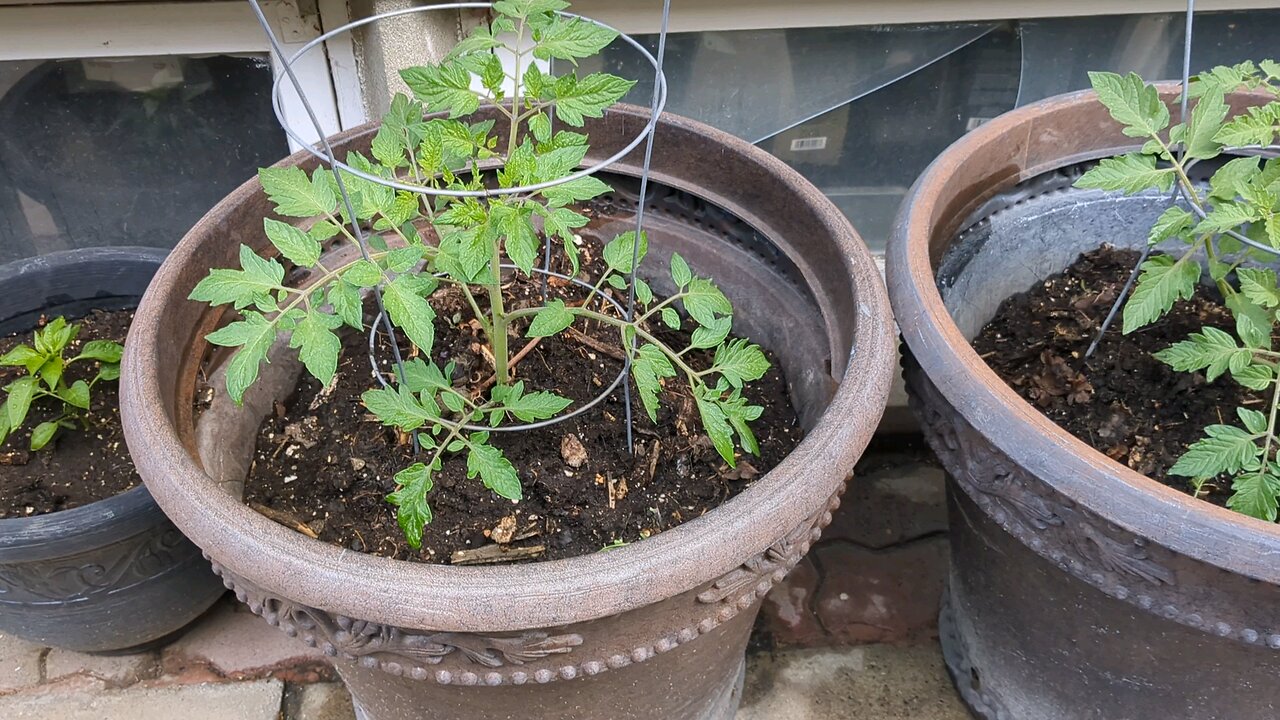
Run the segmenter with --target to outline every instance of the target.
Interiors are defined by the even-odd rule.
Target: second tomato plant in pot
[[[829,201],[780,162],[704,125],[664,116],[657,123],[647,194],[637,140],[650,126],[650,112],[617,103],[632,82],[604,74],[550,74],[538,60],[578,61],[616,39],[613,30],[561,13],[563,3],[506,2],[441,64],[402,72],[415,97],[397,96],[383,122],[330,140],[348,161],[337,177],[301,153],[269,169],[216,207],[180,244],[144,299],[124,364],[124,407],[130,443],[145,479],[169,514],[207,550],[230,587],[263,617],[334,656],[363,716],[376,720],[416,717],[729,718],[737,704],[745,643],[761,596],[799,560],[826,521],[881,413],[889,379],[889,320],[874,267],[851,228]],[[529,30],[532,46],[503,44]],[[620,158],[590,175],[577,170]]]
[[[929,439],[951,473],[953,562],[941,629],[948,668],[966,702],[983,717],[1267,718],[1280,710],[1276,693],[1239,691],[1267,685],[1280,667],[1280,626],[1272,609],[1280,602],[1280,531],[1276,526],[1276,362],[1271,348],[1278,300],[1274,276],[1280,161],[1267,157],[1277,114],[1275,63],[1247,64],[1205,72],[1190,84],[1186,122],[1178,122],[1181,87],[1147,85],[1135,75],[1093,74],[1094,91],[1056,97],[1002,116],[955,144],[921,177],[901,215],[889,256],[891,292],[907,346],[907,383]],[[1124,307],[1112,328],[1100,333],[1118,300]]]
[[[225,591],[199,552],[160,511],[134,471],[124,444],[116,400],[121,346],[137,301],[165,253],[147,248],[100,248],[53,253],[0,266],[0,385],[4,390],[0,413],[0,632],[42,644],[86,652],[119,651],[151,643],[174,633],[201,614]]]

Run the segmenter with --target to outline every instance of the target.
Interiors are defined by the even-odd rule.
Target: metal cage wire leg
[[[1086,350],[1084,357],[1089,358],[1095,352],[1136,282],[1140,273],[1141,267],[1148,259],[1153,249],[1149,242],[1145,247],[1121,290],[1109,310],[1095,337]],[[1191,58],[1194,24],[1195,0],[1188,0],[1185,17],[1181,92],[1179,122],[1185,126],[1187,120],[1189,96],[1188,89],[1191,71]],[[1182,191],[1177,184],[1169,199],[1171,206]],[[1180,163],[1184,149],[1180,146],[1176,151],[1179,155]]]
[[[272,101],[279,99],[279,84],[282,77],[288,77],[319,137],[325,153],[321,160],[326,161],[334,177],[343,204],[348,214],[359,251],[364,261],[371,262],[366,240],[357,218],[357,213],[351,200],[344,180],[338,168],[335,152],[290,62],[283,64],[285,75],[277,78],[274,85],[276,90]],[[385,311],[381,287],[373,286],[373,293],[387,332],[392,341],[392,348],[398,377],[402,383],[405,377],[404,366],[396,338],[395,330]],[[275,54],[280,58],[284,57],[283,50],[260,5],[258,0],[248,0]],[[310,149],[309,145],[297,138],[285,127],[286,132],[301,145]],[[413,439],[413,448],[415,455],[420,450],[416,434]],[[277,117],[280,117],[277,104]]]

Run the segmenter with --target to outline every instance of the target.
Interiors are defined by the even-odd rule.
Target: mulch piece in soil
[[[1265,399],[1224,376],[1209,383],[1203,373],[1177,372],[1151,356],[1208,325],[1234,333],[1234,320],[1215,290],[1205,286],[1192,299],[1178,301],[1164,318],[1127,336],[1122,334],[1118,317],[1092,356],[1085,360],[1085,352],[1139,257],[1139,252],[1106,247],[1081,255],[1064,273],[1051,277],[1027,292],[1008,298],[971,344],[985,362],[1016,391],[1064,429],[1109,457],[1156,481],[1189,494],[1194,494],[1188,478],[1166,474],[1191,443],[1201,438],[1206,424],[1237,422],[1236,406],[1260,408]],[[1201,498],[1222,506],[1230,495],[1229,483],[1207,483]]]
[[[762,456],[741,456],[735,469],[727,467],[704,434],[687,385],[668,379],[657,423],[651,423],[635,398],[636,455],[627,453],[621,387],[585,414],[538,430],[493,433],[492,441],[518,469],[525,497],[517,505],[485,488],[478,478],[467,480],[465,455],[448,455],[429,496],[434,519],[426,528],[421,552],[408,547],[385,496],[395,487],[391,476],[416,461],[406,437],[380,424],[360,403],[360,394],[375,386],[370,371],[366,333],[346,336],[336,380],[328,389],[304,373],[293,395],[260,427],[254,463],[245,487],[245,502],[275,521],[335,545],[391,558],[446,564],[455,562],[454,552],[503,563],[566,558],[597,552],[610,545],[635,542],[700,516],[734,496],[784,458],[801,440],[801,432],[777,361],[763,379],[749,385],[744,396],[766,409],[753,425]],[[542,339],[517,365],[513,376],[529,391],[550,390],[574,400],[573,409],[598,395],[620,373],[622,356],[617,328],[579,321],[572,332]],[[474,387],[492,375],[482,335],[458,290],[446,286],[431,299],[437,311],[435,360],[456,363],[455,384]],[[540,280],[512,276],[505,287],[507,309],[541,303]],[[579,288],[553,280],[550,293],[569,302],[581,301],[586,293]],[[596,278],[601,268],[598,248],[584,247],[584,267]],[[664,330],[658,336],[678,347],[685,347],[689,336]],[[391,373],[389,345],[379,334],[381,364]],[[521,326],[510,341],[513,355],[527,343]],[[690,353],[694,367],[705,367],[708,357]]]
[[[60,429],[50,445],[35,453],[29,450],[31,432],[39,423],[56,418],[60,407],[46,398],[33,403],[22,428],[8,437],[0,447],[0,518],[30,517],[75,508],[125,492],[141,483],[125,444],[119,413],[118,382],[101,381],[92,389],[87,430]],[[67,319],[80,325],[79,334],[64,352],[65,359],[75,357],[86,341],[102,339],[124,343],[134,310],[93,311],[84,317]],[[99,368],[98,362],[81,360],[70,366],[64,375],[68,384],[80,379],[91,380]],[[28,331],[0,339],[0,355],[19,345],[32,343],[32,333]],[[27,374],[24,367],[0,367],[0,386],[5,386]]]

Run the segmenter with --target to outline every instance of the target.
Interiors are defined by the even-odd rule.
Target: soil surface
[[[746,397],[766,410],[752,426],[761,446],[761,457],[741,456],[735,469],[727,467],[703,432],[687,384],[668,379],[655,425],[634,397],[636,454],[627,453],[621,386],[602,402],[578,417],[537,430],[493,433],[492,443],[503,450],[520,474],[525,498],[517,505],[485,488],[478,479],[467,479],[465,455],[448,455],[429,498],[434,518],[426,528],[421,552],[408,547],[396,522],[395,508],[383,499],[394,487],[392,475],[415,461],[408,438],[378,423],[360,402],[360,395],[373,386],[366,333],[347,335],[336,381],[327,390],[305,372],[294,393],[261,428],[244,501],[275,521],[322,540],[355,550],[388,557],[438,563],[515,562],[573,557],[646,538],[704,514],[739,493],[786,456],[802,437],[777,360],[764,378],[747,386]],[[594,398],[614,381],[623,365],[617,329],[579,320],[570,332],[542,339],[518,362],[513,375],[528,391],[551,390],[574,400],[571,410]],[[438,363],[456,362],[455,385],[477,388],[493,375],[482,335],[459,291],[449,286],[430,298],[437,312],[435,353]],[[541,303],[540,280],[510,277],[504,288],[507,310]],[[587,291],[553,279],[549,293],[570,303],[583,301]],[[586,246],[583,264],[591,278],[600,276],[599,247]],[[685,347],[688,336],[663,329],[654,333],[678,347]],[[511,352],[518,355],[528,342],[520,325],[510,339]],[[379,334],[379,357],[385,372],[391,372],[389,345]],[[710,357],[689,353],[693,367],[708,367]]]
[[[132,463],[123,437],[118,406],[118,382],[101,381],[93,388],[90,408],[86,416],[87,431],[61,429],[49,445],[36,453],[29,450],[31,432],[39,423],[56,418],[60,406],[46,398],[34,401],[21,429],[10,435],[0,447],[0,518],[26,517],[75,508],[119,494],[141,483]],[[100,339],[123,342],[133,317],[133,310],[104,311],[94,310],[87,317],[67,320],[80,324],[80,331],[64,353],[66,360],[74,357],[86,341]],[[98,362],[81,360],[68,367],[64,376],[68,385],[79,379],[91,380],[99,366]],[[32,332],[25,332],[0,339],[0,355],[19,345],[32,343]],[[0,367],[0,386],[5,386],[27,374],[24,367]]]
[[[972,343],[980,356],[1014,389],[1056,423],[1096,449],[1148,477],[1193,495],[1190,479],[1166,474],[1187,447],[1203,436],[1203,426],[1216,423],[1237,424],[1236,406],[1261,408],[1266,399],[1223,376],[1209,384],[1203,373],[1177,372],[1151,356],[1207,325],[1234,332],[1234,320],[1216,292],[1206,287],[1190,300],[1179,301],[1164,318],[1125,337],[1118,317],[1093,355],[1086,360],[1084,354],[1138,258],[1139,252],[1105,247],[1082,255],[1070,268],[1026,292],[1009,298]],[[1201,498],[1223,506],[1231,493],[1228,484],[1205,483]]]

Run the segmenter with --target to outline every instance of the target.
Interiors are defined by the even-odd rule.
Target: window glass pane
[[[213,204],[257,171],[288,154],[288,146],[271,112],[269,94],[272,75],[264,57],[209,56],[205,57],[160,57],[0,62],[0,262],[78,247],[128,245],[171,247]]]
[[[989,33],[994,26],[988,23],[909,26],[872,26],[677,33],[669,35],[664,66],[669,86],[667,111],[701,121],[754,143],[792,126],[873,91],[931,63]],[[630,47],[616,42],[600,56],[583,61],[584,71],[602,69],[639,81],[626,100],[647,106],[652,92],[653,68]],[[635,38],[656,56],[658,36],[644,35]]]
[[[967,130],[1013,107],[1017,92],[1020,57],[1018,36],[1009,24],[946,24],[877,26],[682,33],[668,38],[666,68],[670,89],[667,111],[698,119],[754,143],[781,158],[816,184],[849,216],[871,248],[883,248],[901,196],[934,156]],[[586,70],[602,69],[641,80],[627,100],[647,106],[652,89],[651,71],[630,48],[617,47]],[[653,52],[657,36],[636,38]]]
[[[1137,73],[1146,80],[1180,80],[1182,75],[1185,13],[1164,13],[1158,14],[1028,20],[1021,23],[1025,53],[1022,88],[1018,103],[1023,105],[1057,94],[1089,87],[1088,72],[1094,70]],[[1270,58],[1276,54],[1274,39],[1280,35],[1280,9],[1242,12],[1197,13],[1193,28],[1192,72],[1196,73],[1214,66]]]

